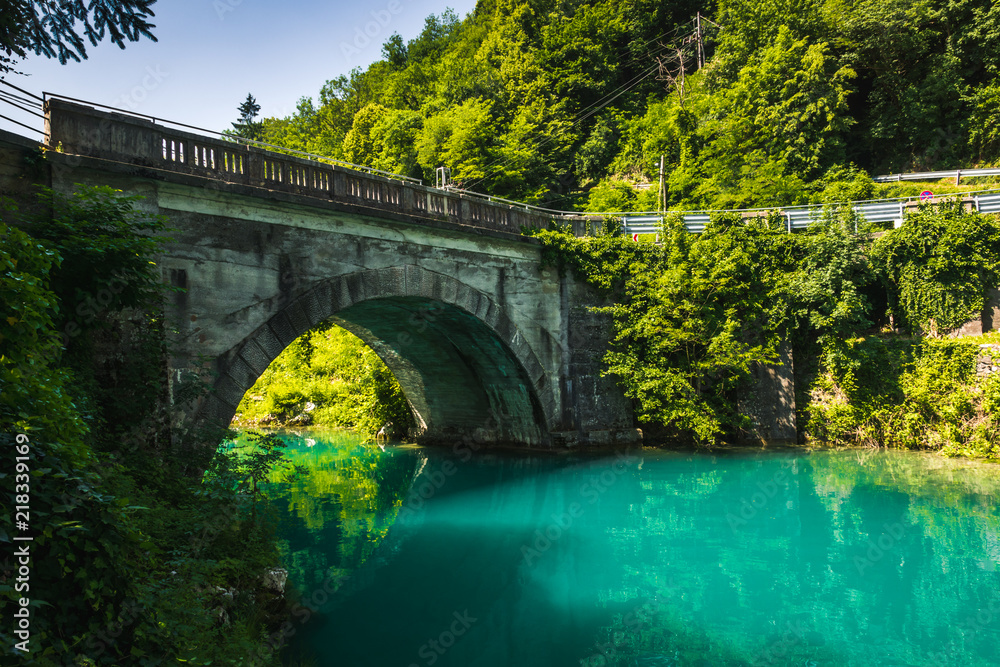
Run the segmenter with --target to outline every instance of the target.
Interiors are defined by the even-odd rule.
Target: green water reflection
[[[291,652],[312,655],[317,665],[621,665],[894,665],[1000,665],[1000,477],[997,466],[899,452],[733,453],[718,455],[647,451],[626,457],[461,457],[435,450],[380,448],[313,436],[315,445],[294,444],[294,456],[312,472],[280,489],[280,501],[288,510],[282,534],[292,578],[307,599],[331,572],[342,574],[336,593],[320,600],[317,612],[295,622]]]
[[[384,538],[395,519],[403,495],[408,490],[414,468],[414,457],[398,450],[382,448],[349,431],[323,430],[304,435],[285,431],[279,435],[288,444],[285,454],[298,471],[293,474],[284,471],[272,476],[265,490],[280,518],[279,548],[291,582],[302,591],[322,588],[324,583],[341,581],[369,558]]]

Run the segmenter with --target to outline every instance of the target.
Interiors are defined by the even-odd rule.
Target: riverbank
[[[818,374],[806,390],[805,402],[799,414],[806,441],[918,450],[937,451],[945,455],[993,459],[1000,458],[1000,420],[996,414],[1000,403],[1000,331],[981,336],[945,339],[920,339],[897,337],[870,337],[850,339],[829,344],[820,357]]]

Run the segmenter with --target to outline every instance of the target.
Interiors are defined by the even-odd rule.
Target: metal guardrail
[[[877,176],[872,179],[875,182],[881,183],[903,181],[914,181],[935,180],[949,178],[955,178],[956,184],[960,184],[961,178],[970,178],[984,176],[1000,176],[1000,168],[991,168],[987,169],[975,169],[929,172],[925,172],[902,174],[894,174]]]
[[[658,236],[660,234],[663,217],[659,215],[641,215],[631,216],[626,214],[622,216],[622,232],[629,236],[654,234]],[[701,233],[709,223],[710,215],[697,213],[683,213],[685,228],[692,233]]]
[[[975,201],[975,207],[978,212],[988,214],[995,214],[1000,213],[1000,193],[993,193],[995,194],[978,195],[974,197]]]
[[[901,225],[907,212],[917,210],[920,203],[919,196],[893,199],[851,202],[852,208],[863,220],[873,223],[891,223],[897,227]],[[822,219],[825,208],[822,204],[777,208],[743,209],[728,212],[740,213],[743,217],[758,217],[777,214],[783,217],[788,231],[806,228]],[[622,232],[631,236],[660,233],[663,214],[651,212],[622,214]],[[937,201],[955,200],[959,195],[968,210],[983,213],[1000,213],[1000,190],[986,190],[978,192],[961,193],[955,196],[938,198]],[[689,232],[698,233],[703,231],[713,213],[720,213],[724,211],[701,211],[685,212],[679,212]]]

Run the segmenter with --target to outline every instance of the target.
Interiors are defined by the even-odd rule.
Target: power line
[[[634,56],[629,62],[625,63],[625,67],[638,62],[641,57],[651,57],[668,47],[661,45],[652,52],[647,52],[643,54]],[[668,31],[659,36],[647,41],[642,44],[640,48],[644,48],[652,42],[658,40],[670,32],[672,38],[676,37],[682,26],[676,26],[672,31]],[[575,118],[579,116],[604,100],[607,96],[604,97],[589,106],[577,112]],[[631,46],[621,51],[620,53],[631,50]]]
[[[608,105],[608,104],[633,88],[650,74],[655,67],[654,67],[641,74],[634,79],[635,83],[624,90],[619,89],[620,91],[615,94],[609,99],[598,107],[593,109],[593,111],[582,116],[572,124],[577,124],[590,117]]]
[[[43,103],[44,99],[30,92],[20,88],[6,81],[7,80],[0,79],[0,83],[6,85],[39,101]]]
[[[627,46],[619,51],[614,57],[617,58],[623,54],[631,51],[645,48],[652,43],[667,37],[668,33],[670,35],[668,39],[673,39],[682,28],[684,26],[678,25],[672,29],[667,31],[640,44],[637,49],[631,43]],[[631,64],[636,61],[642,56],[636,54],[628,64]]]
[[[571,122],[570,127],[576,126],[595,114],[620,96],[640,83],[658,68],[653,66],[601,100],[587,108],[588,113],[581,115],[575,120]],[[564,129],[548,137],[534,146],[537,150],[565,133]],[[490,169],[495,166],[505,166],[513,162],[516,158],[509,158],[505,160],[501,158],[488,165],[483,169]],[[495,168],[493,171],[471,182],[468,187],[474,187],[497,171]]]
[[[40,118],[45,119],[45,116],[37,111],[11,100],[4,97],[0,97],[0,102],[4,102],[20,110]]]
[[[39,112],[42,108],[42,98],[5,80],[0,79],[1,83],[27,96],[25,97],[4,90],[0,90],[0,102],[4,102],[19,110],[45,120],[45,116]],[[34,127],[5,116],[0,115],[1,118],[21,127],[40,133],[44,135],[44,132]],[[32,99],[38,101],[33,103]]]
[[[0,90],[0,97],[8,98],[32,107],[41,109],[43,106],[25,97],[17,95],[18,94],[8,92],[4,90]]]
[[[6,120],[10,122],[43,135],[46,133],[43,131],[20,122],[12,119],[3,115],[0,115],[0,119]]]
[[[642,73],[625,84],[577,113],[570,121],[570,128],[574,127],[592,116],[643,80],[652,72],[653,68]],[[497,172],[493,167],[503,167],[513,162],[517,159],[512,157],[505,159],[501,158],[487,165],[483,170],[489,170],[481,177],[472,181],[467,187],[471,188],[479,184]],[[674,28],[641,44],[640,49],[669,34],[671,39],[675,38],[685,26],[679,25]],[[548,137],[534,145],[536,149],[540,148],[564,134],[565,130]],[[647,52],[642,56],[649,57],[656,57],[662,51],[672,47],[661,43],[659,47],[651,52]],[[626,65],[630,65],[638,61],[641,56],[636,55]],[[632,45],[618,53],[622,53],[633,49]]]

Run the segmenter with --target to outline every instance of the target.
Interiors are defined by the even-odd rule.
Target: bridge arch
[[[413,265],[360,271],[323,280],[301,295],[289,301],[265,322],[217,360],[219,375],[198,416],[216,424],[229,424],[241,399],[276,356],[296,338],[322,322],[330,319],[357,335],[381,357],[399,381],[416,418],[421,442],[446,443],[471,439],[480,443],[540,445],[549,442],[548,426],[557,420],[552,402],[541,400],[550,395],[549,381],[537,357],[502,307],[487,295],[451,277]]]

